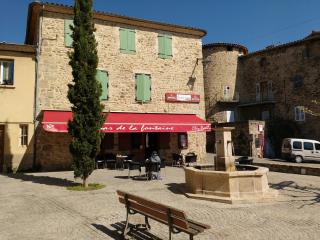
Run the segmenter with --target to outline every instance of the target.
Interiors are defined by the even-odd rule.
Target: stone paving
[[[7,176],[0,174],[0,239],[26,240],[43,239],[119,239],[125,216],[125,210],[123,205],[119,203],[115,191],[119,189],[131,192],[185,210],[190,218],[210,225],[211,229],[194,238],[197,239],[320,239],[320,178],[315,176],[308,176],[269,172],[269,184],[274,188],[279,189],[280,195],[276,202],[250,205],[233,205],[190,199],[186,198],[179,190],[184,183],[184,173],[182,168],[167,167],[163,174],[163,180],[146,181],[127,179],[127,171],[100,169],[95,171],[88,181],[106,184],[106,188],[100,190],[88,192],[75,192],[66,190],[65,186],[73,183],[73,172],[60,172],[21,174]],[[168,239],[168,230],[166,226],[151,220],[151,235],[144,232],[132,232],[131,239]],[[182,234],[174,235],[174,239],[188,239],[188,235]]]

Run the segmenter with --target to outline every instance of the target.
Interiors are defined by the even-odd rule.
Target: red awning
[[[101,129],[104,133],[113,133],[118,132],[122,133],[145,132],[205,132],[211,130],[211,125],[205,121],[193,114],[168,114],[146,113],[109,113],[105,122]],[[42,124],[45,131],[50,132],[67,132],[67,123],[69,119],[72,120],[72,112],[68,111],[44,111]]]

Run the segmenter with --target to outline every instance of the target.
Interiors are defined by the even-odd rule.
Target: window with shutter
[[[273,99],[273,85],[272,81],[268,81],[268,100],[272,101]]]
[[[136,97],[136,101],[141,102],[147,102],[151,101],[151,76],[147,74],[136,74],[135,79],[136,83],[135,86]]]
[[[100,97],[100,100],[108,100],[109,96],[109,90],[108,73],[105,71],[101,70],[97,70],[97,72],[96,79],[100,82],[102,89],[102,93]]]
[[[71,26],[74,26],[73,21],[74,20],[67,19],[64,21],[65,29],[64,34],[65,42],[65,46],[68,47],[72,47],[73,40],[72,35],[72,31]]]
[[[135,30],[133,29],[120,28],[120,52],[122,53],[133,54],[136,52],[135,41]]]
[[[159,51],[158,53],[160,58],[166,59],[167,58],[172,58],[172,36],[170,35],[163,34],[159,34],[158,37],[158,45]]]

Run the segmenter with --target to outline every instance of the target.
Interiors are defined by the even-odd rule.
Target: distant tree
[[[75,177],[80,177],[83,181],[83,187],[87,187],[87,179],[93,171],[95,167],[95,158],[100,148],[102,134],[99,130],[104,122],[103,111],[103,105],[100,104],[100,97],[102,92],[101,85],[96,79],[96,74],[98,62],[97,50],[96,49],[97,45],[94,34],[95,29],[94,27],[92,5],[94,0],[75,0],[74,11],[74,26],[72,27],[73,33],[73,51],[69,54],[70,60],[69,64],[72,68],[73,82],[69,84],[68,99],[72,105],[71,107],[73,114],[73,121],[68,121],[68,131],[72,138],[70,146],[70,151],[73,157],[73,168]]]

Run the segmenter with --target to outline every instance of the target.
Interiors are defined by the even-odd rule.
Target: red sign
[[[165,101],[168,102],[178,102],[195,103],[199,103],[200,101],[200,95],[198,94],[188,94],[170,93],[166,93],[165,96]]]

